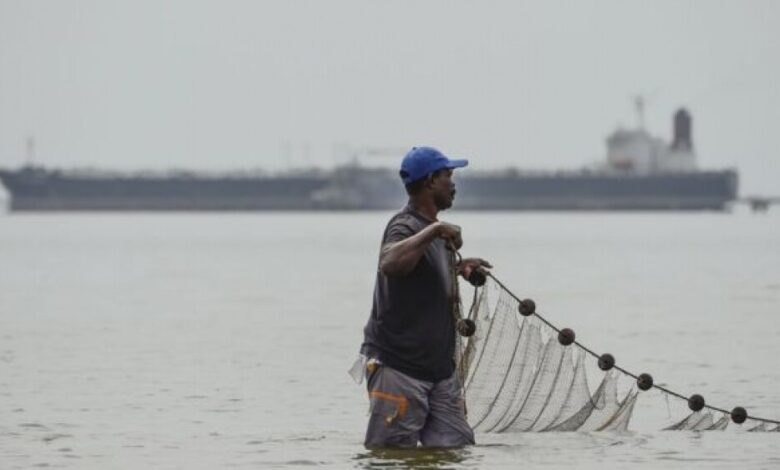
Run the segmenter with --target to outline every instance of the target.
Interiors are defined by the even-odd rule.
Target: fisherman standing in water
[[[366,366],[367,385],[371,403],[371,410],[365,442],[367,448],[416,447],[420,442],[423,446],[446,448],[474,444],[474,434],[466,420],[462,388],[456,373],[456,321],[453,311],[453,276],[451,248],[460,249],[462,242],[460,227],[437,220],[438,213],[451,207],[456,191],[452,179],[453,169],[467,166],[468,160],[451,160],[432,147],[415,147],[403,158],[400,174],[409,197],[408,205],[390,219],[383,236],[371,315],[364,331],[364,342],[360,351],[369,359]],[[457,267],[457,273],[467,278],[474,269],[491,268],[490,264],[478,257],[461,260]]]

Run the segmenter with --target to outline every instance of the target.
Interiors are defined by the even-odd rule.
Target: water
[[[0,216],[0,468],[295,468],[315,465],[332,468],[516,468],[521,466],[597,468],[634,466],[780,468],[780,433],[660,433],[657,428],[685,415],[684,410],[653,395],[640,397],[630,433],[477,435],[479,445],[459,451],[366,452],[361,444],[368,406],[364,391],[345,373],[355,356],[370,304],[379,240],[388,213],[350,214],[255,213],[251,214],[61,214]],[[708,402],[728,408],[742,404],[754,415],[780,418],[780,371],[777,366],[780,353],[780,211],[767,214],[704,214],[450,213],[446,219],[464,226],[464,254],[482,256],[495,263],[495,274],[520,295],[533,298],[552,322],[575,329],[579,340],[599,351],[609,351],[629,370],[652,373],[656,380],[684,393],[702,393]]]

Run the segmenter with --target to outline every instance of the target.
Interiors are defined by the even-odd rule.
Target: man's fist
[[[457,251],[462,247],[463,243],[461,234],[461,230],[459,226],[440,221],[436,222],[437,226],[436,228],[438,236],[446,240],[447,242],[452,244]]]

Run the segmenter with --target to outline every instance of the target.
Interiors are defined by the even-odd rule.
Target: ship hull
[[[327,178],[317,176],[307,177],[239,177],[235,178],[201,177],[80,177],[61,174],[57,172],[20,170],[13,172],[0,172],[0,177],[10,195],[9,210],[14,211],[212,211],[292,210],[316,208],[310,197],[311,193],[328,185]]]
[[[720,171],[649,175],[597,174],[582,173],[539,175],[521,175],[510,177],[477,177],[464,179],[459,192],[464,195],[458,202],[458,206],[465,209],[522,210],[711,210],[718,211],[725,210],[737,195],[738,178],[735,171]]]
[[[1,171],[0,178],[11,195],[9,206],[11,211],[252,211],[277,210],[394,210],[404,203],[406,196],[400,183],[392,173],[373,170],[364,174],[359,170],[327,176],[207,178],[202,177],[78,177],[51,171],[22,169],[18,171]],[[620,210],[725,210],[737,195],[737,175],[734,170],[674,174],[640,175],[581,173],[517,174],[456,176],[458,191],[454,207],[464,210],[583,210],[597,211]]]

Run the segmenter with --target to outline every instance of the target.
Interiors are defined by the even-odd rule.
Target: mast
[[[29,135],[26,140],[26,144],[25,161],[26,166],[33,166],[35,161],[36,145],[36,141],[34,135]]]
[[[637,125],[640,130],[645,130],[645,119],[644,114],[645,102],[645,98],[642,94],[637,94],[634,98],[634,103],[637,116]]]

